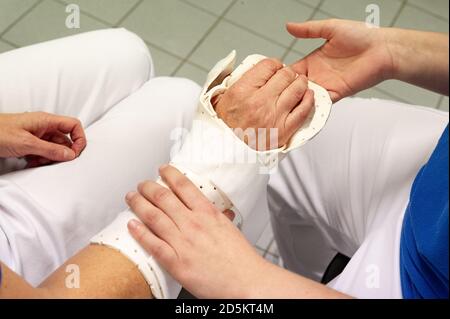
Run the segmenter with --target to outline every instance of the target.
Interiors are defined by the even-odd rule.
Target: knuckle
[[[252,96],[248,101],[248,107],[253,110],[252,111],[249,115],[250,117],[255,116],[255,111],[265,104],[267,101],[267,99],[259,94],[256,95]]]
[[[183,178],[179,177],[174,181],[174,187],[177,189],[184,189],[188,187],[190,182],[187,178]]]
[[[153,209],[147,209],[143,215],[143,222],[148,225],[154,225],[158,223],[160,219],[160,215],[156,213]]]
[[[286,67],[278,71],[283,78],[287,80],[294,80],[296,76],[296,75],[295,71],[291,68],[290,67]]]
[[[170,194],[171,194],[169,190],[163,187],[160,187],[156,189],[151,196],[155,203],[161,203],[167,200],[170,196]]]
[[[152,254],[153,252],[154,257],[159,258],[163,257],[165,252],[164,246],[160,244],[156,244],[153,248]]]
[[[283,67],[283,65],[281,61],[275,58],[266,58],[260,62],[262,66],[273,72],[275,72],[281,68]]]
[[[146,180],[140,183],[139,183],[137,188],[139,192],[139,193],[144,194],[148,194],[150,192],[153,182],[154,181]]]
[[[307,87],[303,87],[303,86],[296,90],[293,90],[292,94],[293,94],[295,99],[298,100],[302,99],[305,95],[305,88]]]
[[[37,117],[47,117],[51,114],[42,111],[38,111],[34,113]]]
[[[208,214],[213,214],[219,210],[212,204],[212,203],[208,201],[199,206],[199,210]]]
[[[44,122],[50,122],[52,118],[53,115],[49,113],[40,111],[36,113],[36,115],[38,120]]]
[[[245,87],[238,82],[236,82],[231,88],[227,90],[226,95],[231,99],[237,99],[244,95],[245,95],[246,90]]]
[[[180,261],[179,259],[180,266],[181,264],[184,269],[189,269],[192,265],[192,263],[190,259],[183,255],[181,256],[180,257]]]
[[[187,226],[191,231],[195,233],[203,230],[203,228],[201,224],[194,220],[192,220],[187,222]]]
[[[70,117],[71,118],[67,118],[77,126],[82,126],[82,124],[80,120],[76,118]]]
[[[29,149],[33,147],[35,143],[34,139],[30,135],[23,132],[19,137],[18,136],[21,146],[25,149]]]

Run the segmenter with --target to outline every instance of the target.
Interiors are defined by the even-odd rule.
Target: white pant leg
[[[5,233],[7,241],[1,244],[0,259],[33,284],[37,284],[57,267],[78,250],[88,244],[90,238],[111,222],[117,214],[126,209],[124,197],[127,192],[136,188],[137,183],[145,179],[155,179],[158,174],[157,167],[169,161],[169,152],[173,143],[171,139],[172,130],[177,127],[189,129],[197,105],[200,88],[195,83],[185,79],[171,78],[153,78],[137,91],[114,107],[102,118],[87,128],[88,146],[79,158],[71,162],[34,169],[10,173],[0,178],[0,229]]]
[[[268,200],[275,237],[286,268],[319,281],[336,251],[353,257],[341,276],[329,285],[358,297],[376,296],[385,297],[401,297],[399,274],[399,244],[401,224],[413,181],[419,169],[428,159],[448,122],[448,114],[427,108],[414,107],[395,102],[373,99],[345,99],[335,105],[328,124],[316,138],[300,149],[291,153],[280,165],[278,173],[271,177],[268,190]],[[379,289],[367,289],[366,281],[373,265],[377,265],[381,275]]]
[[[28,111],[43,111],[55,114],[70,116],[80,119],[86,128],[113,106],[143,85],[153,74],[153,66],[151,58],[145,43],[134,34],[124,29],[108,29],[90,32],[29,46],[0,54],[0,113],[18,113]],[[0,160],[0,174],[23,167],[15,160]]]

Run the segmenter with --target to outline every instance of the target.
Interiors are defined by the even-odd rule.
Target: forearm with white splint
[[[326,90],[314,83],[308,81],[308,86],[314,93],[315,104],[307,119],[292,137],[286,145],[265,151],[258,151],[248,146],[217,114],[212,104],[214,97],[225,92],[250,69],[266,57],[259,55],[250,55],[232,72],[236,56],[234,51],[217,63],[208,76],[200,96],[199,104],[191,130],[185,137],[179,150],[172,158],[170,163],[186,175],[216,207],[222,211],[230,209],[236,213],[238,223],[245,222],[245,218],[254,207],[267,184],[270,171],[276,168],[277,164],[288,152],[301,146],[314,137],[325,125],[331,111],[332,102]],[[132,238],[127,229],[127,223],[137,217],[130,209],[119,215],[115,221],[90,240],[92,244],[104,245],[119,251],[135,264],[149,285],[152,295],[156,298],[176,298],[182,287]],[[160,177],[157,182],[166,187]]]

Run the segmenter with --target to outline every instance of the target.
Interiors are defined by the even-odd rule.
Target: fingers
[[[38,138],[31,134],[27,138],[27,145],[25,145],[25,153],[28,155],[35,155],[43,157],[51,161],[61,162],[73,160],[76,157],[75,153],[72,149],[65,146],[49,142]]]
[[[65,146],[71,148],[72,144],[72,142],[68,136],[60,132],[54,132],[47,134],[40,138],[43,140],[49,141],[49,142]]]
[[[161,167],[159,172],[162,179],[184,204],[187,207],[192,210],[194,209],[203,207],[210,204],[208,200],[196,186],[183,174],[177,169],[170,165],[166,165]]]
[[[131,220],[128,224],[128,229],[133,238],[149,253],[166,269],[170,269],[172,265],[177,258],[177,255],[174,249],[167,243],[162,240],[156,236],[140,222],[136,220]]]
[[[308,76],[308,70],[307,57],[305,57],[296,62],[291,65],[291,67],[297,74],[301,74],[306,76],[307,78]]]
[[[62,145],[67,147],[70,148],[72,147],[72,143],[70,139],[64,134],[59,132],[55,132],[48,134],[44,135],[41,139],[52,143]],[[47,165],[55,162],[51,160],[44,157],[39,156],[35,155],[29,155],[25,157],[27,162],[26,168],[32,168]]]
[[[305,93],[308,88],[308,80],[304,75],[300,75],[282,92],[277,102],[277,105],[283,113],[284,111],[287,116],[301,101]]]
[[[270,79],[260,90],[264,92],[270,96],[278,96],[297,78],[297,74],[292,68],[288,67],[284,67],[276,72]]]
[[[288,116],[285,123],[285,127],[288,135],[291,136],[301,127],[311,111],[313,110],[314,106],[314,93],[312,90],[308,89],[304,95],[302,101]]]
[[[135,192],[129,192],[126,197],[126,201],[130,208],[138,217],[142,222],[150,228],[155,235],[164,240],[170,243],[176,242],[176,237],[179,232],[178,228],[172,220],[162,211],[156,207],[140,194]]]
[[[77,158],[81,153],[84,148],[85,148],[87,143],[85,133],[83,129],[80,121],[74,118],[66,117],[64,116],[50,115],[50,124],[53,129],[58,131],[64,134],[69,134],[73,143],[71,148],[75,153]]]
[[[32,155],[25,157],[27,164],[25,167],[26,168],[33,168],[48,165],[54,162],[43,157]]]
[[[147,181],[138,185],[138,190],[141,195],[145,197],[148,201],[161,210],[171,219],[179,226],[182,226],[186,220],[186,214],[189,212],[186,207],[174,193],[170,190],[156,183],[151,181]]]
[[[316,21],[309,21],[302,23],[287,23],[286,27],[288,32],[292,35],[298,38],[318,38],[331,39],[331,20],[318,20]]]
[[[264,59],[256,64],[255,66],[242,75],[241,79],[238,81],[242,84],[243,83],[248,84],[254,87],[259,88],[265,85],[269,79],[271,79],[274,74],[279,70],[283,68],[283,64],[279,60],[275,59]]]

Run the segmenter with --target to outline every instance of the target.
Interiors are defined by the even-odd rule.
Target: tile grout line
[[[20,47],[21,46],[19,46],[16,44],[10,41],[3,38],[0,38],[1,41],[11,46],[16,49]]]
[[[274,238],[273,235],[268,245],[264,250],[264,255],[262,256],[266,257],[269,252],[269,250],[274,241]]]
[[[222,20],[223,18],[229,11],[234,5],[237,1],[238,0],[233,0],[218,18],[208,29],[204,35],[202,37],[190,51],[181,62],[175,69],[171,74],[171,76],[174,76],[189,59],[198,48],[205,40],[216,27]]]
[[[298,41],[297,37],[296,39],[295,37],[281,58],[282,61],[284,61],[288,55],[293,49],[293,48]],[[307,21],[311,20],[319,11],[319,9],[322,5],[324,1],[325,0],[320,0],[316,7],[313,10]]]
[[[29,8],[16,19],[0,33],[0,37],[3,38],[3,36],[15,26],[19,22],[33,10],[40,4],[44,1],[43,0],[39,0]]]
[[[81,5],[80,8],[80,12],[85,15],[92,19],[97,21],[108,26],[112,26],[112,24],[96,16],[89,12],[82,9],[81,10]],[[61,0],[53,0],[54,3],[60,4],[64,6],[66,6],[69,4]]]
[[[401,14],[404,9],[407,5],[411,5],[407,0],[403,0],[398,11],[392,20],[390,27],[394,27],[394,26]],[[374,89],[378,90],[378,91],[391,97],[401,102],[410,104],[411,103],[407,101],[402,98],[395,95],[380,88],[374,87]],[[439,107],[440,101],[441,101],[443,97],[441,96],[438,101],[438,105],[434,108],[436,109]],[[422,9],[415,6],[412,6],[418,9],[427,12],[426,10],[422,10]]]
[[[433,12],[425,8],[423,8],[413,3],[408,2],[407,5],[414,8],[429,14],[438,19],[444,22],[447,22],[448,24],[449,20],[448,19]]]
[[[412,103],[408,101],[389,92],[376,86],[374,87],[372,87],[372,89],[377,91],[394,99],[397,101],[407,104],[411,104]]]
[[[234,26],[244,30],[258,37],[277,45],[284,48],[288,48],[289,46],[286,45],[264,35],[257,32],[252,29],[240,24],[228,19],[224,17],[222,20]]]
[[[281,47],[289,51],[293,45],[292,42],[288,45],[277,41],[258,32],[239,23],[233,21],[225,17],[226,12],[223,12],[221,20],[246,31],[253,35],[272,43]],[[310,18],[320,11],[316,10],[320,7],[324,0],[321,0],[316,7],[312,7],[312,6],[300,1],[293,1],[296,3],[313,9],[312,13],[310,16]],[[205,12],[213,15],[220,18],[217,14],[212,13],[211,11],[207,10],[185,0],[178,0],[180,1]],[[286,53],[280,58],[283,60]],[[227,9],[224,11],[228,11],[228,7]]]
[[[164,48],[147,40],[143,39],[142,39],[146,44],[155,48],[170,56],[179,60],[184,60],[184,58],[171,52]],[[210,71],[206,68],[194,62],[188,61],[186,61],[190,64],[202,70],[203,71],[207,72]]]
[[[304,5],[310,8],[315,9],[320,6],[322,1],[318,1],[320,2],[316,5],[312,5],[309,3],[305,1],[305,2],[301,0],[293,0],[296,2]]]
[[[444,99],[444,95],[441,95],[436,105],[435,109],[439,109],[438,110],[440,109],[440,105]]]
[[[399,9],[396,14],[392,20],[390,24],[390,27],[393,27],[397,21],[403,10],[407,3],[407,0],[403,0],[401,4]]]
[[[199,10],[214,16],[218,18],[220,17],[220,15],[214,12],[202,7],[197,5],[197,4],[189,2],[190,1],[184,0],[178,0],[181,2]]]
[[[233,21],[223,16],[222,20],[234,26],[244,30],[248,32],[253,35],[272,43],[283,48],[287,50],[280,58],[282,60],[284,59],[284,55],[287,55],[287,53],[291,48],[293,46],[292,42],[288,45],[277,41],[272,38],[268,37],[263,34],[256,31],[246,26],[239,23]],[[303,5],[313,10],[310,18],[316,14],[318,8],[320,7],[324,0],[321,0],[316,7],[310,5],[301,1],[298,1],[292,0],[299,5]],[[185,3],[203,11],[217,16],[219,16],[207,10],[185,0],[178,0]]]
[[[122,18],[118,19],[120,20],[113,25],[116,27],[117,27],[123,23],[131,14],[131,13],[135,11],[138,6],[140,6],[143,1],[144,0],[139,0],[126,12]]]

